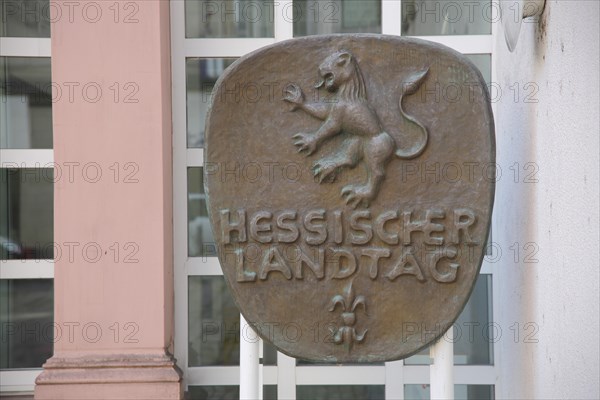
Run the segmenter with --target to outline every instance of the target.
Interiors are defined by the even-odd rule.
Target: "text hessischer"
[[[361,271],[373,279],[383,277],[392,281],[404,275],[423,282],[430,278],[443,284],[456,281],[460,265],[456,260],[460,245],[471,247],[482,244],[473,238],[473,227],[477,221],[476,213],[467,207],[447,210],[434,208],[419,211],[398,209],[375,213],[368,210],[351,211],[316,209],[301,211],[287,209],[276,211],[261,210],[249,212],[244,209],[221,209],[218,214],[219,219],[217,229],[222,244],[221,257],[226,262],[233,260],[236,270],[237,282],[253,282],[267,279],[274,274],[279,274],[287,279],[303,279],[310,273],[317,279],[346,279]],[[427,251],[414,251],[418,248]]]

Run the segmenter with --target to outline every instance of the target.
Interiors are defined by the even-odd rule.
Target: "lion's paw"
[[[345,199],[346,204],[353,208],[360,206],[369,207],[370,202],[374,196],[374,192],[372,188],[365,186],[348,185],[343,188],[341,192],[342,197]]]
[[[324,159],[318,161],[313,165],[312,170],[314,177],[318,179],[319,183],[323,183],[325,181],[330,183],[334,182],[337,176],[338,170],[338,166],[334,163],[328,160]]]

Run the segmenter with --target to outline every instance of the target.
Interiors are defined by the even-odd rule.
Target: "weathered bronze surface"
[[[486,87],[480,73],[465,57],[441,45],[418,40],[376,35],[336,35],[298,39],[263,48],[240,59],[228,68],[215,87],[206,127],[205,187],[209,200],[209,212],[224,274],[239,309],[262,337],[286,354],[304,359],[337,362],[379,362],[407,357],[434,341],[455,321],[468,299],[482,263],[492,207],[495,182],[494,124]]]

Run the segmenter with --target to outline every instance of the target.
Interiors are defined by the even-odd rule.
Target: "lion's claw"
[[[330,161],[322,160],[315,163],[312,168],[313,174],[316,177],[320,183],[323,183],[324,181],[333,182],[335,181],[338,171],[338,166]]]
[[[316,151],[316,138],[312,135],[304,133],[299,133],[291,137],[297,141],[293,144],[298,147],[299,147],[298,152],[306,151],[307,152],[306,156],[310,155]]]
[[[284,96],[282,100],[293,104],[292,111],[296,110],[300,105],[304,103],[304,95],[301,88],[297,84],[292,83],[287,85],[284,91]]]
[[[362,187],[346,186],[341,191],[341,195],[345,200],[346,204],[353,208],[355,208],[360,205],[362,205],[365,207],[369,207],[369,203],[373,196],[371,191],[366,187]]]

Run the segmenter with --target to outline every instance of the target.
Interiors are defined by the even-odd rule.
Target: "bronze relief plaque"
[[[376,35],[334,35],[303,38],[279,43],[249,54],[230,66],[216,84],[206,125],[205,188],[209,201],[209,213],[223,271],[233,297],[245,317],[266,340],[288,355],[311,360],[337,362],[377,362],[405,358],[433,342],[455,321],[467,301],[479,273],[490,223],[495,183],[494,123],[486,86],[479,71],[465,57],[446,47],[420,40]]]

